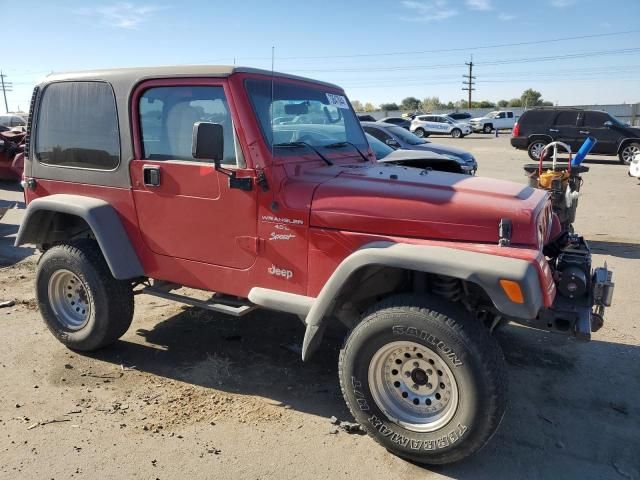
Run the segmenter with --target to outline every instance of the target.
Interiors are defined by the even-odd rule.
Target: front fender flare
[[[342,287],[349,277],[360,268],[370,265],[387,266],[454,277],[477,284],[488,294],[497,310],[506,316],[524,319],[534,319],[543,305],[543,296],[539,276],[535,265],[525,260],[438,246],[405,244],[389,242],[374,242],[364,246],[343,260],[326,283],[311,307],[305,321],[307,325],[302,350],[302,360],[308,359],[321,342],[325,316],[331,312]],[[508,279],[518,282],[522,290],[525,301],[521,304],[513,303],[507,296],[499,284],[500,279]]]
[[[48,234],[48,226],[46,221],[52,213],[62,213],[80,217],[89,225],[99,245],[113,276],[117,279],[131,279],[145,275],[143,268],[115,209],[106,201],[96,198],[78,195],[64,194],[54,194],[49,196],[36,199],[29,203],[15,241],[15,246],[19,246],[27,243],[38,244],[44,243]]]

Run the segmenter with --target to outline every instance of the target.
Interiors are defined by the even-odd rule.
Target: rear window
[[[50,84],[44,91],[39,109],[36,133],[35,153],[40,162],[57,166],[105,170],[113,170],[118,166],[120,159],[119,134],[115,100],[112,88],[105,82],[62,82]]]
[[[519,121],[520,125],[526,124],[539,125],[546,123],[548,118],[553,113],[549,111],[539,110],[530,110],[524,112],[521,117]]]

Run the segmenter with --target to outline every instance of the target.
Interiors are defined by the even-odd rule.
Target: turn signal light
[[[504,279],[500,279],[500,284],[503,290],[509,299],[513,302],[519,304],[524,304],[524,297],[520,285],[516,281]]]

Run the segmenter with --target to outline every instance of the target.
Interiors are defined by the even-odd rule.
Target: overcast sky
[[[341,84],[351,99],[375,103],[397,101],[409,95],[418,97],[437,96],[443,101],[464,99],[461,81],[471,54],[476,65],[476,100],[493,100],[517,98],[526,87],[541,91],[544,99],[566,105],[581,104],[631,103],[640,101],[640,0],[540,0],[536,1],[474,0],[258,1],[147,1],[143,2],[35,1],[16,3],[9,0],[0,0],[3,38],[9,39],[0,55],[0,67],[14,87],[8,94],[9,110],[26,109],[34,82],[53,71],[144,65],[233,63],[270,69],[271,46],[275,46],[275,69]]]

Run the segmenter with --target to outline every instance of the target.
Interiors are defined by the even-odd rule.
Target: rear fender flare
[[[543,305],[543,297],[539,275],[534,264],[525,260],[438,246],[404,244],[389,242],[374,242],[364,246],[343,260],[328,280],[313,303],[305,319],[306,329],[302,351],[303,360],[308,359],[321,342],[326,317],[333,309],[343,286],[352,274],[362,267],[373,265],[386,266],[408,270],[451,276],[477,284],[487,293],[497,310],[506,316],[526,320],[535,318]],[[513,303],[507,296],[499,284],[500,279],[515,280],[521,287],[525,301],[521,304]]]
[[[56,194],[32,200],[28,205],[15,241],[15,246],[26,244],[41,244],[46,243],[51,234],[49,230],[50,221],[56,213],[60,213],[75,216],[84,220],[91,229],[99,245],[113,276],[117,279],[129,279],[144,276],[143,268],[115,209],[106,201],[96,198],[78,195],[62,194]]]

